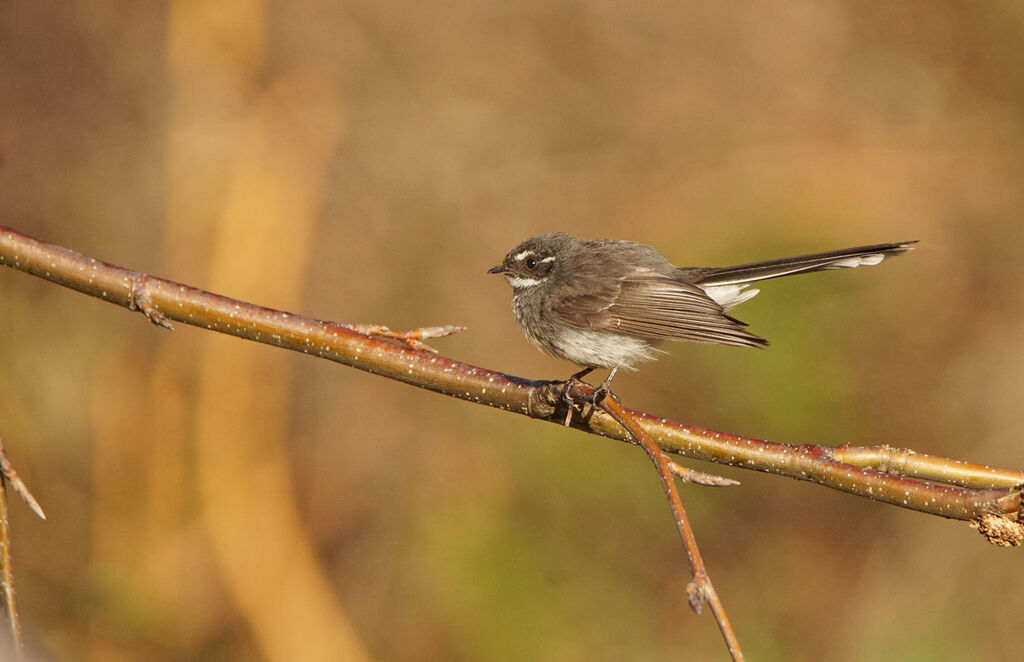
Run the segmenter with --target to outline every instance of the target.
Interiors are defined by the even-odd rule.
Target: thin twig
[[[45,519],[45,514],[24,483],[17,474],[8,458],[4,444],[0,440],[0,589],[3,595],[4,607],[7,615],[13,643],[16,653],[20,659],[23,644],[18,610],[15,595],[9,521],[9,504],[7,496],[7,487],[11,486],[40,518]]]
[[[0,473],[6,482],[25,502],[36,515],[45,521],[46,516],[41,506],[31,493],[14,468],[8,457],[6,448],[1,440],[0,443]]]
[[[6,480],[0,472],[0,588],[3,594],[5,611],[8,619],[13,644],[15,649],[21,651],[22,643],[20,623],[15,596],[10,539],[10,530],[8,514],[8,503],[6,487]]]
[[[690,606],[699,615],[705,602],[709,605],[733,660],[743,660],[744,656],[723,605],[714,588],[699,550],[672,475],[671,462],[647,433],[619,403],[611,393],[599,398],[596,405],[613,417],[645,451],[655,466],[685,549],[693,578],[686,588]]]
[[[740,485],[740,481],[724,477],[697,471],[682,466],[673,461],[669,461],[669,468],[673,475],[680,479],[681,482],[710,487],[717,487],[736,486]]]
[[[20,624],[14,588],[13,567],[10,539],[9,512],[7,494],[7,487],[8,481],[4,472],[0,470],[0,590],[3,594],[4,608],[7,616],[11,634],[11,640],[16,651],[22,651],[22,641]]]
[[[407,331],[393,331],[386,326],[359,324],[345,326],[359,333],[375,337],[395,340],[403,343],[414,349],[418,349],[437,354],[437,350],[421,341],[425,339],[438,338],[464,331],[467,327],[451,325],[419,328]]]

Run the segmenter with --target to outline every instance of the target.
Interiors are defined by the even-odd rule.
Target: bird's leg
[[[584,377],[591,373],[596,368],[592,367],[587,367],[582,370],[578,372],[573,374],[569,379],[569,381],[582,381],[583,377]]]
[[[612,368],[609,374],[601,384],[592,392],[592,402],[594,406],[598,406],[602,400],[610,394],[609,385],[617,373],[618,366]]]
[[[565,387],[562,394],[563,399],[567,405],[567,412],[564,421],[564,426],[570,426],[573,409],[578,407],[577,403],[570,397],[570,390],[574,382],[578,382],[582,383],[583,378],[596,368],[591,367],[587,367],[582,370],[572,375],[565,383]]]

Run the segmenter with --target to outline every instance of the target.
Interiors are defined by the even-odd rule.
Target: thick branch
[[[0,226],[0,263],[143,313],[157,324],[172,320],[306,353],[454,397],[558,423],[565,417],[562,383],[528,380],[481,368],[357,332],[353,328],[242,302],[181,284],[113,266]],[[728,434],[632,411],[628,412],[664,451],[694,458],[796,478],[903,507],[955,519],[978,520],[984,515],[997,515],[1016,525],[1021,519],[1024,472],[969,464],[883,447],[864,449],[782,444]],[[628,435],[605,411],[594,411],[584,418],[574,417],[574,428],[628,442]],[[586,385],[573,385],[585,398]]]

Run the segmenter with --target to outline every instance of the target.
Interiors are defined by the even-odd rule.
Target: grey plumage
[[[618,240],[580,240],[562,232],[528,238],[507,254],[502,264],[489,271],[503,274],[514,288],[513,311],[528,340],[544,351],[587,367],[626,368],[655,357],[654,345],[663,340],[688,341],[739,346],[765,346],[767,341],[746,329],[746,324],[725,312],[759,293],[757,289],[747,289],[752,282],[794,274],[877,264],[887,258],[909,251],[914,242],[887,243],[726,267],[676,267],[650,245]]]

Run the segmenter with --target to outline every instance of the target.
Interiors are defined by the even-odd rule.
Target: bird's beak
[[[497,274],[504,273],[506,270],[503,265],[498,265],[491,268],[486,272],[489,274]]]

